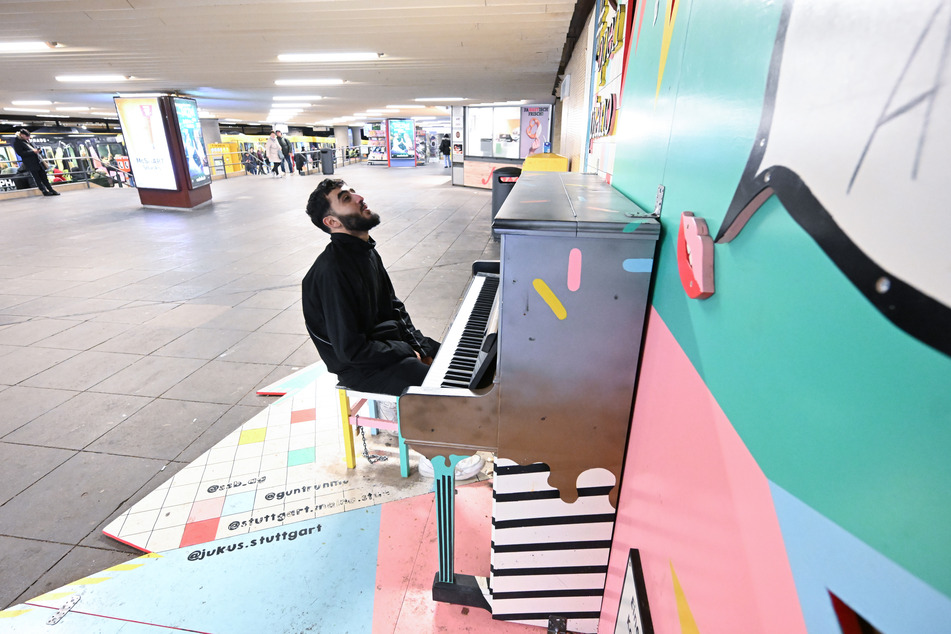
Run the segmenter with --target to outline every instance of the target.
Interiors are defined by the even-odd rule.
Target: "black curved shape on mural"
[[[910,335],[951,357],[951,309],[891,274],[866,255],[841,229],[796,173],[782,166],[771,168],[748,184],[747,190],[754,193],[742,207],[731,206],[716,238],[717,243],[729,242],[739,233],[746,221],[767,198],[775,194],[791,216],[810,236],[842,272],[871,303],[890,321]]]
[[[749,219],[769,197],[776,195],[791,217],[802,227],[860,292],[891,322],[916,339],[951,357],[951,308],[889,273],[868,256],[847,236],[797,173],[784,166],[771,166],[758,174],[768,142],[785,41],[793,0],[787,0],[784,4],[771,60],[760,124],[754,145],[736,191],[715,239],[716,244],[728,243],[736,237]]]

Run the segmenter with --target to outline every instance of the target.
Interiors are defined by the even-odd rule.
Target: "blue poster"
[[[174,98],[174,104],[190,179],[190,188],[193,189],[211,183],[211,171],[208,158],[203,139],[196,101],[190,99]]]

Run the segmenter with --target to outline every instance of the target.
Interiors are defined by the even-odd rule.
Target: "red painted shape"
[[[316,420],[316,408],[308,408],[310,409],[296,410],[292,411],[290,421],[291,424]]]
[[[179,548],[215,541],[220,517],[209,519],[186,524],[181,542]]]
[[[678,268],[682,285],[689,298],[704,299],[714,294],[714,244],[705,221],[694,216],[692,212],[682,212],[681,222],[678,234],[677,249]]]

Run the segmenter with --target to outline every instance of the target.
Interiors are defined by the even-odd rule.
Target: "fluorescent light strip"
[[[48,100],[25,100],[21,101],[11,101],[10,103],[15,106],[33,106],[52,105],[53,102]]]
[[[318,95],[312,95],[308,96],[273,96],[272,99],[274,101],[315,101],[323,99],[323,97]]]
[[[51,50],[57,44],[38,41],[24,41],[22,42],[0,42],[0,53],[18,53],[37,52]]]
[[[47,109],[22,108],[20,107],[5,107],[4,110],[7,111],[19,112],[42,113],[48,113],[51,112]]]
[[[382,58],[384,54],[380,53],[366,52],[361,52],[343,53],[337,52],[335,53],[304,53],[282,54],[278,55],[278,60],[284,62],[342,62],[365,61],[373,61]]]
[[[54,78],[60,82],[86,82],[90,83],[105,82],[118,82],[127,81],[131,77],[120,75],[61,75]]]
[[[441,97],[437,98],[418,98],[414,101],[421,102],[442,102],[459,101],[463,101],[467,99],[462,97]]]
[[[279,86],[321,86],[340,85],[344,83],[344,80],[340,79],[277,79],[274,83]]]

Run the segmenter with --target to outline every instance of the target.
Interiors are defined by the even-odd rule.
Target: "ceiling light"
[[[275,81],[275,85],[282,86],[320,86],[339,85],[344,83],[344,80],[340,79],[280,79]]]
[[[441,97],[439,98],[418,98],[414,101],[421,102],[442,102],[459,101],[463,101],[468,98],[456,97]]]
[[[282,54],[278,55],[278,60],[284,62],[341,62],[364,61],[373,61],[383,57],[384,53],[362,52],[353,52],[347,53],[338,52],[334,53],[304,53]]]
[[[11,101],[10,104],[17,106],[33,106],[48,105],[52,105],[53,102],[48,100],[26,100],[24,101]]]
[[[91,109],[87,107],[57,107],[56,110],[66,112],[75,112],[88,111]]]
[[[44,51],[62,46],[55,42],[29,41],[21,42],[0,42],[0,53],[20,53]]]
[[[419,106],[417,105],[387,105],[386,108],[391,109],[412,109],[419,108]]]
[[[38,113],[48,113],[51,111],[44,109],[23,108],[17,107],[12,108],[4,108],[5,111],[23,112]]]
[[[271,106],[273,108],[308,108],[313,105],[309,103],[276,103]]]
[[[63,75],[54,77],[56,80],[62,82],[86,82],[90,83],[105,82],[119,82],[131,79],[131,77],[127,76],[111,74],[112,75]]]
[[[272,101],[315,101],[323,99],[323,97],[318,95],[312,95],[308,96],[276,96],[272,97]]]

